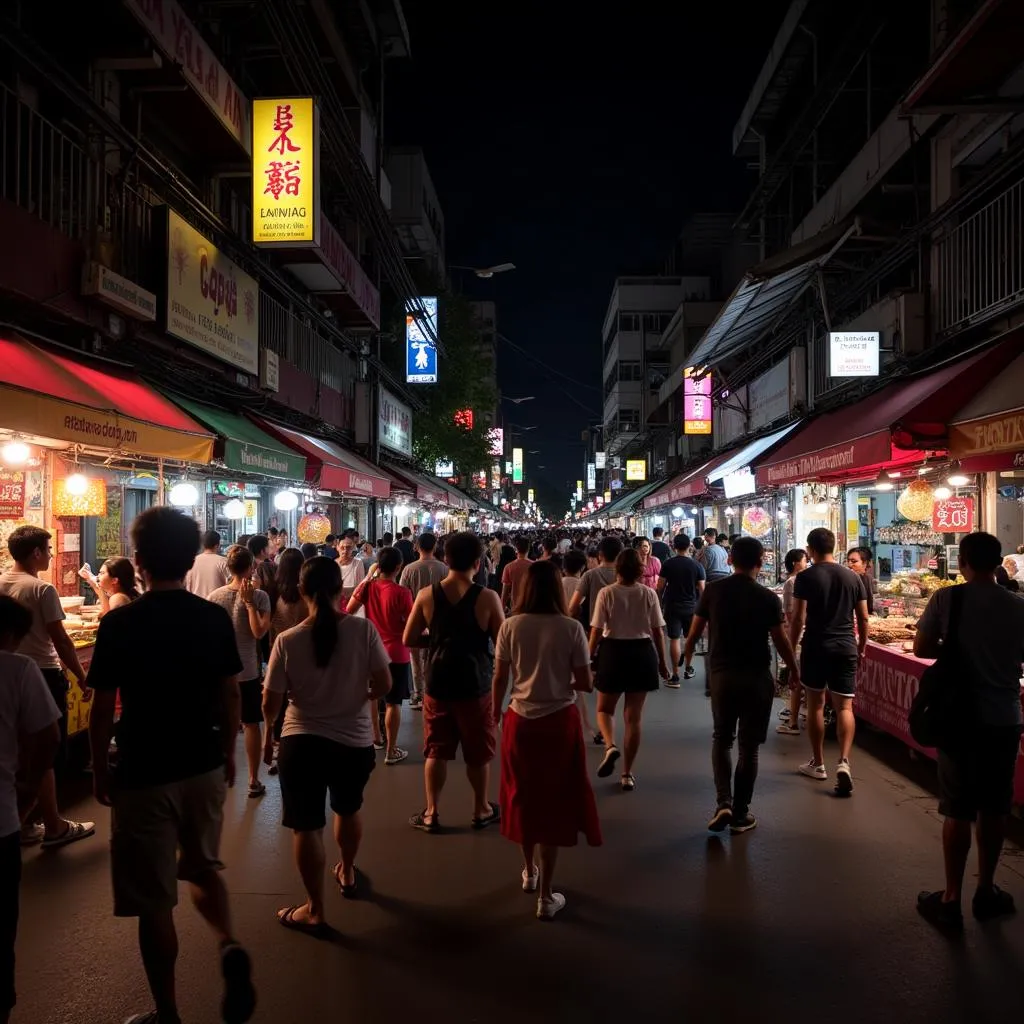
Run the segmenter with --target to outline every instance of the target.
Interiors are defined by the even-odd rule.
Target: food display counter
[[[72,738],[88,730],[92,703],[91,697],[87,702],[83,697],[78,681],[70,671],[68,677],[70,685],[67,697],[67,715],[68,737]],[[73,639],[77,654],[82,667],[88,672],[95,644],[95,634],[89,639]]]

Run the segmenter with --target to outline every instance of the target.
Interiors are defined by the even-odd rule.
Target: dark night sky
[[[475,266],[510,261],[519,269],[487,281],[455,278],[472,297],[496,301],[500,332],[579,383],[571,385],[503,345],[499,349],[499,382],[506,396],[536,395],[538,400],[517,407],[504,402],[505,416],[516,424],[538,424],[526,447],[543,449],[544,455],[527,457],[527,477],[538,463],[563,491],[580,475],[583,451],[579,431],[602,417],[600,330],[616,275],[659,272],[688,213],[737,209],[753,180],[731,153],[731,132],[788,6],[787,0],[743,4],[680,2],[669,15],[662,3],[636,3],[600,19],[584,12],[601,9],[578,3],[484,3],[407,1],[404,6],[411,33],[412,60],[391,63],[385,113],[387,142],[422,145],[444,210],[448,262]],[[566,398],[566,390],[593,414]]]

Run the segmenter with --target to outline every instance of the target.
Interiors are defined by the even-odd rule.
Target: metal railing
[[[1024,180],[1020,180],[947,232],[936,244],[937,255],[935,288],[937,333],[949,333],[996,316],[1024,301]]]

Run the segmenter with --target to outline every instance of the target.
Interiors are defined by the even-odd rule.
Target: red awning
[[[643,506],[645,510],[653,509],[672,504],[690,501],[704,494],[707,490],[706,479],[717,467],[725,462],[735,454],[735,449],[715,457],[703,464],[676,477],[665,486],[650,496],[644,499]]]
[[[331,441],[303,433],[269,421],[259,420],[261,427],[298,451],[306,457],[306,477],[308,481],[317,483],[321,489],[370,498],[389,498],[391,491],[391,483],[381,470]]]
[[[434,504],[441,504],[450,505],[449,496],[440,484],[432,483],[420,474],[410,468],[400,467],[388,462],[385,469],[389,474],[396,478],[403,489],[409,489],[415,496],[417,500]]]
[[[883,468],[896,469],[920,460],[927,451],[946,450],[949,420],[963,404],[965,394],[1003,369],[1019,349],[1019,340],[1013,339],[934,371],[892,384],[864,400],[812,419],[755,472],[758,486],[783,486],[817,480],[837,480],[859,475],[869,475]]]

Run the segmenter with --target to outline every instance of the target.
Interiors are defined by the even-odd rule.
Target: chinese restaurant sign
[[[225,362],[253,374],[259,371],[258,336],[259,289],[257,282],[216,249],[212,243],[174,212],[168,210],[168,254],[166,316],[166,329],[168,333]]]
[[[834,377],[879,377],[879,364],[880,336],[879,332],[830,332],[830,359],[829,376]]]
[[[274,99],[257,99],[253,101],[252,122],[252,204],[253,216],[252,239],[257,246],[306,246],[319,244],[319,135],[317,102],[311,97]]]
[[[18,470],[0,470],[0,519],[15,520],[24,518],[25,512],[25,472]]]
[[[687,368],[683,370],[684,382],[684,435],[710,435],[712,431],[712,378],[710,373],[698,381],[694,377],[694,368]]]
[[[175,0],[124,0],[125,4],[146,30],[171,63],[179,66],[185,79],[244,150],[249,153],[251,143],[250,104]]]
[[[943,500],[933,501],[932,524],[934,532],[939,534],[952,533],[968,533],[974,531],[974,499],[970,497],[953,497]]]

